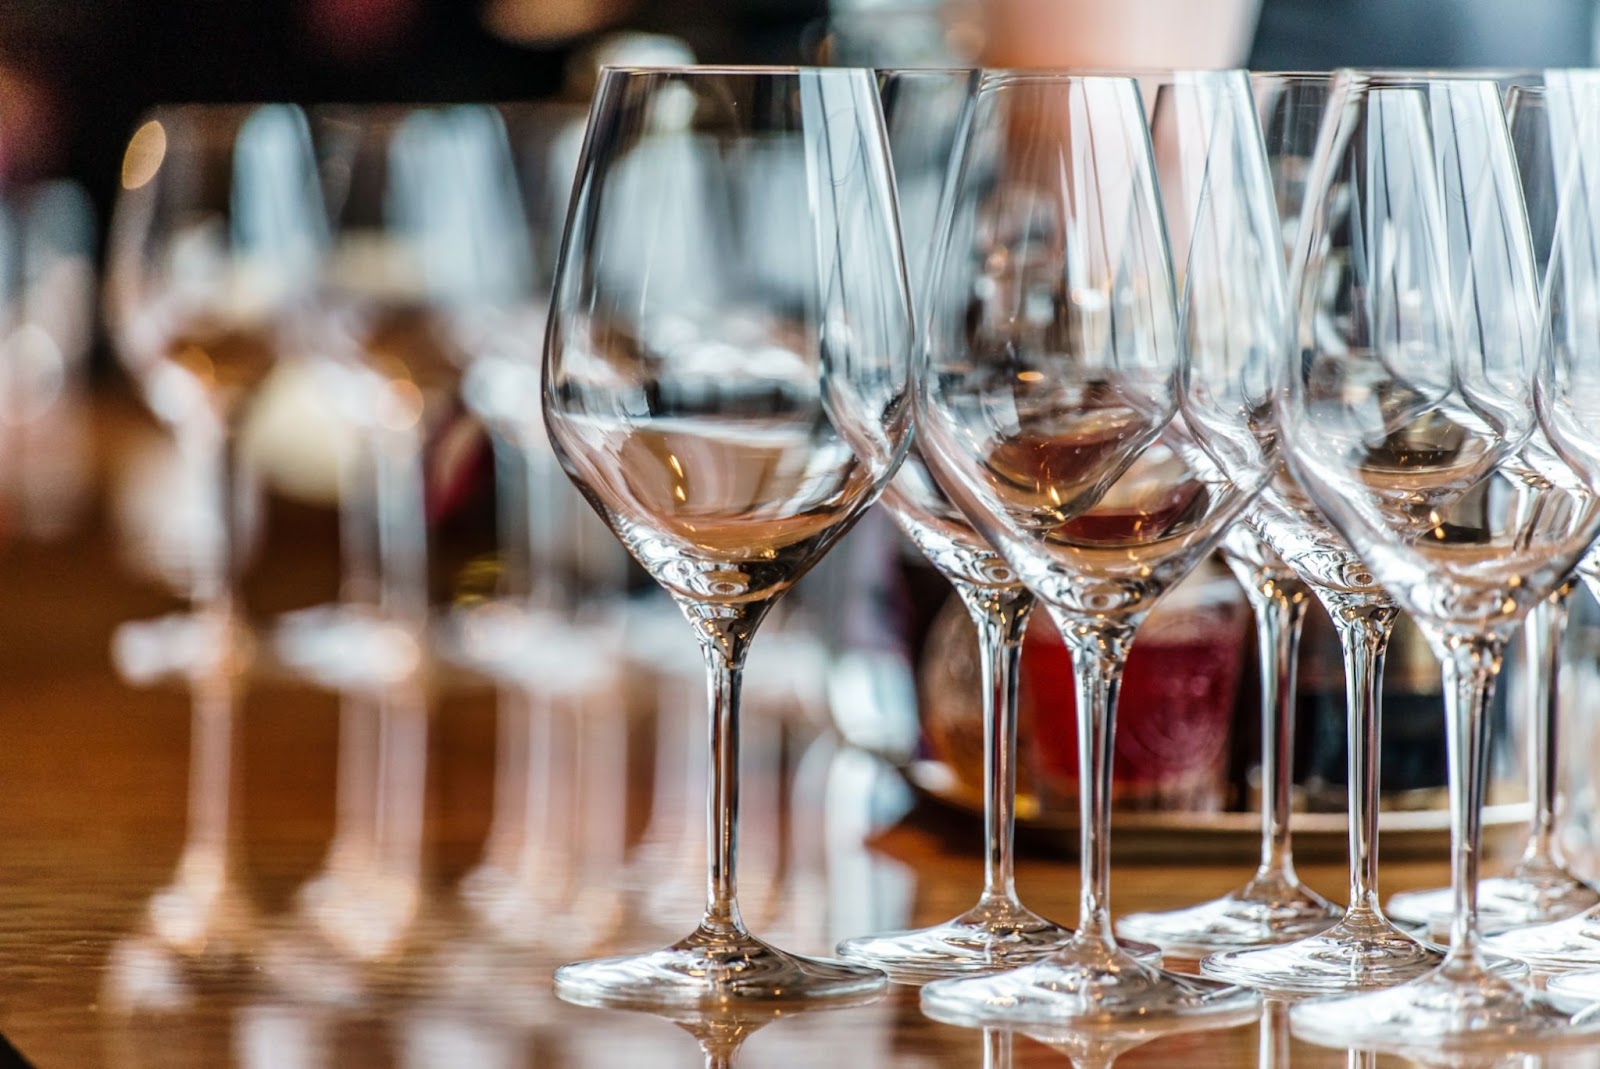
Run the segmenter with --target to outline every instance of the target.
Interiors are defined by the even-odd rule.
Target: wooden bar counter
[[[75,536],[42,546],[14,540],[0,552],[0,957],[0,1032],[38,1068],[239,1066],[308,1069],[327,1067],[664,1067],[718,1064],[732,1034],[748,1036],[735,1061],[747,1067],[1065,1067],[1068,1055],[1024,1036],[1002,1041],[923,1018],[911,987],[852,1008],[784,1013],[763,1027],[724,1028],[706,1055],[688,1029],[650,1015],[567,1006],[550,991],[551,969],[575,956],[656,946],[686,933],[695,918],[698,856],[632,849],[627,863],[580,866],[562,904],[487,926],[462,904],[461,881],[480,857],[494,807],[495,695],[489,686],[461,687],[435,701],[430,721],[422,874],[425,894],[401,939],[356,965],[308,921],[300,889],[321,867],[334,827],[338,700],[281,679],[253,684],[238,723],[236,748],[239,922],[228,946],[178,946],[156,935],[151,898],[171,882],[186,835],[190,723],[188,697],[180,686],[135,689],[118,680],[107,649],[119,623],[172,610],[177,603],[121,566],[102,507]],[[956,827],[914,810],[903,818],[904,788],[883,765],[816,732],[795,762],[806,788],[763,794],[763,769],[749,771],[744,909],[755,930],[794,950],[818,953],[869,925],[934,923],[971,905],[982,873],[975,823]],[[1161,1037],[1121,1055],[1120,1066],[1345,1066],[1347,1056],[1289,1039],[1279,1013],[1273,1023]],[[1117,912],[1183,906],[1226,891],[1246,875],[1245,866],[1178,858],[1164,864],[1118,865],[1112,898]],[[1035,849],[1021,863],[1019,886],[1028,904],[1067,923],[1076,915],[1076,864]],[[1386,863],[1383,892],[1440,884],[1448,876],[1443,861]],[[1344,900],[1343,863],[1303,865],[1307,881],[1334,900]],[[331,564],[308,564],[285,588],[331,589]],[[637,760],[618,771],[616,791],[638,779]]]

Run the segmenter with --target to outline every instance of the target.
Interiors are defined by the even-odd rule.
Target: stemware
[[[1298,645],[1311,594],[1306,583],[1281,559],[1258,529],[1271,520],[1271,508],[1260,498],[1250,506],[1246,523],[1233,525],[1221,544],[1223,557],[1246,593],[1256,621],[1260,667],[1262,753],[1261,774],[1262,855],[1257,870],[1244,885],[1217,899],[1168,912],[1131,914],[1116,922],[1121,936],[1151,941],[1170,953],[1202,955],[1220,951],[1290,942],[1322,932],[1339,920],[1342,911],[1300,882],[1293,863],[1291,833],[1294,734]],[[1252,74],[1250,80],[1266,146],[1285,260],[1288,256],[1303,202],[1306,170],[1326,100],[1327,74]],[[1183,119],[1158,101],[1152,117],[1153,137],[1169,151],[1156,153],[1164,195],[1195,194],[1194,169],[1209,149],[1172,127]],[[1257,134],[1243,121],[1232,124],[1236,136],[1249,146]],[[1244,190],[1211,187],[1213,197],[1238,196]],[[1174,240],[1175,266],[1183,260]]]
[[[240,892],[230,845],[233,731],[240,683],[250,648],[235,586],[241,559],[238,519],[248,484],[237,457],[238,428],[257,389],[294,342],[290,332],[307,306],[326,232],[305,115],[290,105],[172,108],[154,110],[129,140],[111,234],[106,294],[107,314],[121,355],[152,409],[170,428],[203,504],[188,584],[193,615],[174,636],[191,654],[184,665],[193,698],[188,832],[175,882],[151,902],[151,924],[171,944],[210,954],[245,939],[251,911]]]
[[[1072,933],[1021,905],[1014,884],[1014,842],[1018,664],[1034,598],[937,487],[914,444],[881,501],[902,531],[953,586],[977,629],[981,661],[984,745],[985,851],[984,885],[977,905],[957,918],[927,928],[855,937],[839,944],[839,955],[881,967],[895,980],[913,981],[1006,968],[1042,957]],[[880,71],[880,87],[895,174],[908,273],[914,298],[919,299],[935,220],[937,191],[948,165],[961,114],[976,79],[976,71]]]
[[[1073,657],[1077,680],[1082,889],[1077,934],[1042,961],[1007,972],[937,981],[922,991],[923,1012],[960,1023],[1027,1025],[1230,1014],[1259,1003],[1254,992],[1141,964],[1114,943],[1108,898],[1110,778],[1114,715],[1123,665],[1138,626],[1159,598],[1210,551],[1259,486],[1233,479],[1196,446],[1179,403],[1184,370],[1175,296],[1142,101],[1133,79],[995,71],[980,78],[947,189],[927,291],[916,406],[920,450],[938,484],[1052,615]]]
[[[1454,907],[1450,949],[1440,968],[1399,986],[1301,1003],[1291,1010],[1292,1027],[1305,1039],[1343,1047],[1453,1047],[1583,1033],[1584,1025],[1545,996],[1491,970],[1483,955],[1475,908],[1486,768],[1485,714],[1505,644],[1530,609],[1564,580],[1593,539],[1600,514],[1573,474],[1539,448],[1532,396],[1537,350],[1535,266],[1499,90],[1492,82],[1344,74],[1336,81],[1318,152],[1296,257],[1296,347],[1278,409],[1277,428],[1296,480],[1399,604],[1413,616],[1443,664],[1450,780]]]
[[[564,468],[628,550],[677,601],[702,646],[710,687],[707,908],[698,929],[666,950],[563,966],[556,974],[558,994],[572,1002],[683,1006],[849,997],[880,988],[886,978],[876,968],[793,956],[751,935],[736,903],[739,682],[752,635],[773,605],[878,496],[908,444],[910,315],[881,114],[872,75],[864,70],[634,68],[606,70],[597,91],[556,281],[546,345],[545,424]]]
[[[1599,249],[1600,161],[1590,143],[1589,131],[1600,106],[1600,80],[1583,71],[1552,71],[1547,74],[1541,111],[1535,112],[1524,98],[1516,116],[1529,120],[1518,127],[1524,144],[1535,144],[1542,161],[1529,169],[1524,153],[1524,179],[1537,246],[1549,238],[1549,261],[1545,289],[1545,321],[1549,336],[1549,362],[1540,375],[1540,413],[1559,454],[1593,485],[1596,471],[1593,430],[1583,425],[1591,417],[1597,347],[1592,336],[1600,301],[1600,279],[1595,270],[1595,253]],[[1591,906],[1566,919],[1507,932],[1486,941],[1495,952],[1508,954],[1549,973],[1600,967],[1600,906]],[[1578,564],[1578,573],[1593,594],[1600,586],[1600,562],[1593,551]]]
[[[1530,805],[1529,836],[1525,851],[1509,874],[1480,881],[1478,899],[1481,928],[1489,934],[1562,920],[1600,903],[1600,893],[1570,871],[1560,848],[1555,826],[1561,799],[1558,735],[1561,703],[1558,685],[1569,598],[1576,584],[1567,581],[1531,612],[1523,637],[1525,687],[1523,691],[1527,775]],[[1558,182],[1544,88],[1517,84],[1506,94],[1506,110],[1526,204],[1536,265],[1542,278],[1547,267],[1556,223]],[[1449,917],[1449,888],[1393,896],[1388,905],[1390,915],[1404,922],[1427,926]]]

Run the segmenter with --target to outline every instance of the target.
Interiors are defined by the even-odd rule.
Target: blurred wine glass
[[[546,347],[545,422],[566,471],[630,552],[677,601],[703,648],[711,696],[707,905],[699,927],[664,951],[568,965],[557,971],[557,992],[571,1001],[683,1006],[854,997],[884,984],[877,970],[792,956],[750,935],[736,905],[739,683],[752,636],[773,605],[847,530],[889,479],[908,441],[909,310],[877,89],[865,70],[613,69],[601,75],[558,274]]]
[[[171,428],[192,479],[205,495],[189,589],[193,616],[176,628],[193,697],[188,836],[174,883],[151,902],[150,924],[169,943],[199,955],[240,951],[250,940],[251,910],[244,900],[231,847],[232,739],[239,685],[249,659],[247,629],[234,586],[241,555],[236,533],[243,486],[236,450],[239,425],[257,388],[281,357],[301,344],[296,332],[308,309],[326,232],[305,115],[293,106],[164,107],[151,113],[133,134],[125,153],[108,257],[106,310],[120,355],[152,410]]]

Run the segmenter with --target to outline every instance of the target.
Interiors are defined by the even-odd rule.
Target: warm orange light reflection
[[[147,184],[160,168],[167,148],[167,139],[165,131],[159,121],[151,120],[139,127],[132,136],[125,151],[121,174],[122,187],[127,190],[135,190]]]

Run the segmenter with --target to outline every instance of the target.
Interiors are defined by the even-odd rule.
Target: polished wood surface
[[[550,993],[551,968],[579,953],[649,947],[686,932],[694,919],[695,857],[643,850],[634,826],[631,863],[579,870],[581,894],[495,932],[462,907],[457,888],[481,852],[494,802],[494,692],[484,685],[444,688],[431,717],[423,876],[428,896],[394,951],[353,966],[307,929],[295,892],[319,869],[332,832],[339,706],[328,694],[278,679],[255,683],[241,718],[237,751],[240,894],[251,904],[236,945],[177,948],[152,936],[151,897],[171,881],[185,835],[190,731],[189,700],[181,687],[129,688],[112,672],[107,647],[118,623],[170,610],[174,603],[154,584],[137,582],[118,561],[110,526],[98,512],[80,533],[54,545],[9,544],[1,561],[6,612],[0,615],[0,1030],[40,1069],[110,1066],[426,1067],[691,1066],[705,1058],[690,1028],[642,1014],[569,1007]],[[756,927],[794,950],[821,953],[860,924],[935,922],[971,905],[982,869],[974,825],[942,826],[917,809],[903,815],[904,788],[873,759],[843,750],[817,726],[788,730],[789,788],[747,827],[746,909]],[[1005,1044],[922,1017],[913,989],[897,988],[864,1007],[785,1014],[749,1035],[736,1061],[743,1066],[1066,1066],[1067,1055],[1026,1037]],[[1255,1025],[1158,1038],[1121,1056],[1121,1066],[1344,1066],[1345,1052],[1320,1050]],[[1119,911],[1180,906],[1226,891],[1247,875],[1240,867],[1187,858],[1116,869],[1113,901]],[[1027,856],[1019,884],[1029,904],[1068,923],[1076,913],[1076,865],[1056,857]],[[256,591],[266,604],[331,588],[328,563],[307,549],[308,565],[278,569],[280,590]],[[1386,865],[1384,892],[1438,884],[1447,877],[1442,860]],[[1319,864],[1303,873],[1322,893],[1343,900],[1343,867]],[[650,779],[634,746],[613,768],[619,790]],[[675,879],[684,885],[671,912],[648,905]],[[332,538],[326,523],[303,518],[296,537]],[[115,436],[112,459],[114,468],[128,439]]]

